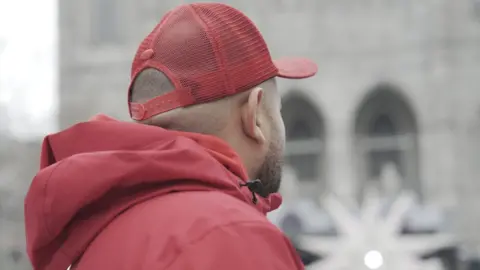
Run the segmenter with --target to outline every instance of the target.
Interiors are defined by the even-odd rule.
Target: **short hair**
[[[165,94],[174,90],[174,85],[170,80],[164,73],[152,68],[150,68],[143,71],[136,77],[132,86],[131,93],[129,98],[131,102],[143,103],[157,96]]]

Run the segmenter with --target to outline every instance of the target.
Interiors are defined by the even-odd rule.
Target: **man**
[[[32,183],[25,202],[25,213],[28,254],[36,270],[63,270],[70,266],[76,270],[169,269],[246,269],[279,270],[303,269],[303,265],[288,239],[266,219],[265,214],[279,206],[278,192],[281,176],[281,159],[286,134],[280,112],[281,104],[275,77],[306,78],[316,74],[316,65],[308,60],[296,59],[272,60],[263,38],[250,20],[238,10],[223,4],[198,3],[181,6],[170,11],[140,45],[132,66],[132,81],[128,95],[131,116],[137,123],[122,122],[102,116],[46,137],[42,148],[41,169]]]

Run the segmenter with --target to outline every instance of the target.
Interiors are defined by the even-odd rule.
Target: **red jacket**
[[[272,196],[268,199],[260,198],[255,205],[252,200],[252,192],[239,184],[247,182],[247,175],[237,155],[225,143],[211,136],[169,131],[156,127],[118,121],[102,117],[93,121],[78,124],[64,131],[45,137],[41,159],[41,169],[34,179],[25,200],[25,213],[27,244],[27,251],[35,270],[64,270],[72,264],[76,270],[141,270],[166,269],[170,270],[191,269],[206,270],[217,269],[282,270],[303,269],[303,265],[288,239],[273,225],[265,217],[266,212],[277,208],[280,203],[279,196]]]

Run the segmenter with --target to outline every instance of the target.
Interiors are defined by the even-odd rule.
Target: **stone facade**
[[[364,1],[344,0],[277,0],[247,1],[223,0],[247,13],[260,28],[274,56],[303,55],[319,63],[319,72],[315,78],[299,81],[279,80],[280,88],[285,92],[286,102],[297,99],[299,103],[292,103],[291,107],[301,111],[299,104],[310,104],[317,116],[304,116],[312,125],[321,127],[306,136],[324,146],[317,151],[315,161],[320,171],[311,173],[321,184],[305,181],[306,190],[314,190],[314,195],[329,190],[346,197],[355,197],[365,181],[374,176],[375,166],[375,149],[385,141],[385,149],[403,149],[399,155],[386,153],[384,157],[398,163],[407,181],[406,187],[416,189],[425,204],[434,204],[452,213],[455,227],[468,256],[479,256],[480,236],[477,229],[480,224],[479,198],[480,184],[476,179],[480,174],[480,112],[480,17],[478,0],[431,0],[427,1],[407,0],[368,0]],[[122,119],[127,119],[126,92],[129,80],[130,62],[141,39],[147,34],[166,11],[181,2],[177,0],[89,0],[85,1],[60,1],[60,44],[61,100],[60,121],[62,128],[87,119],[100,111]],[[394,125],[386,136],[382,136],[382,129]],[[378,122],[378,132],[368,127]],[[296,120],[285,123],[293,127]]]

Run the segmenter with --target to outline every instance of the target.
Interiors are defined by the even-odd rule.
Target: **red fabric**
[[[285,78],[296,79],[311,77],[317,72],[317,65],[310,60],[302,58],[285,58],[273,61],[264,39],[254,23],[244,14],[238,10],[225,4],[215,3],[196,3],[182,5],[168,12],[150,34],[143,40],[138,49],[132,65],[132,84],[139,73],[148,68],[153,68],[162,72],[170,79],[175,89],[171,92],[151,99],[143,103],[129,103],[130,113],[134,120],[144,120],[160,113],[181,107],[211,101],[248,90],[257,85],[269,79],[277,76]]]
[[[252,195],[248,189],[239,185],[247,180],[247,175],[237,155],[224,143],[214,137],[196,134],[174,132],[155,127],[132,123],[120,122],[102,115],[91,121],[78,124],[64,131],[45,137],[41,159],[41,169],[34,179],[25,200],[25,217],[28,254],[35,270],[64,270],[73,262],[76,270],[99,269],[105,270],[198,269],[274,269],[278,270],[304,269],[299,259],[287,238],[265,218],[265,213],[280,206],[280,198],[276,195],[267,199],[259,198],[258,204],[252,204]]]

